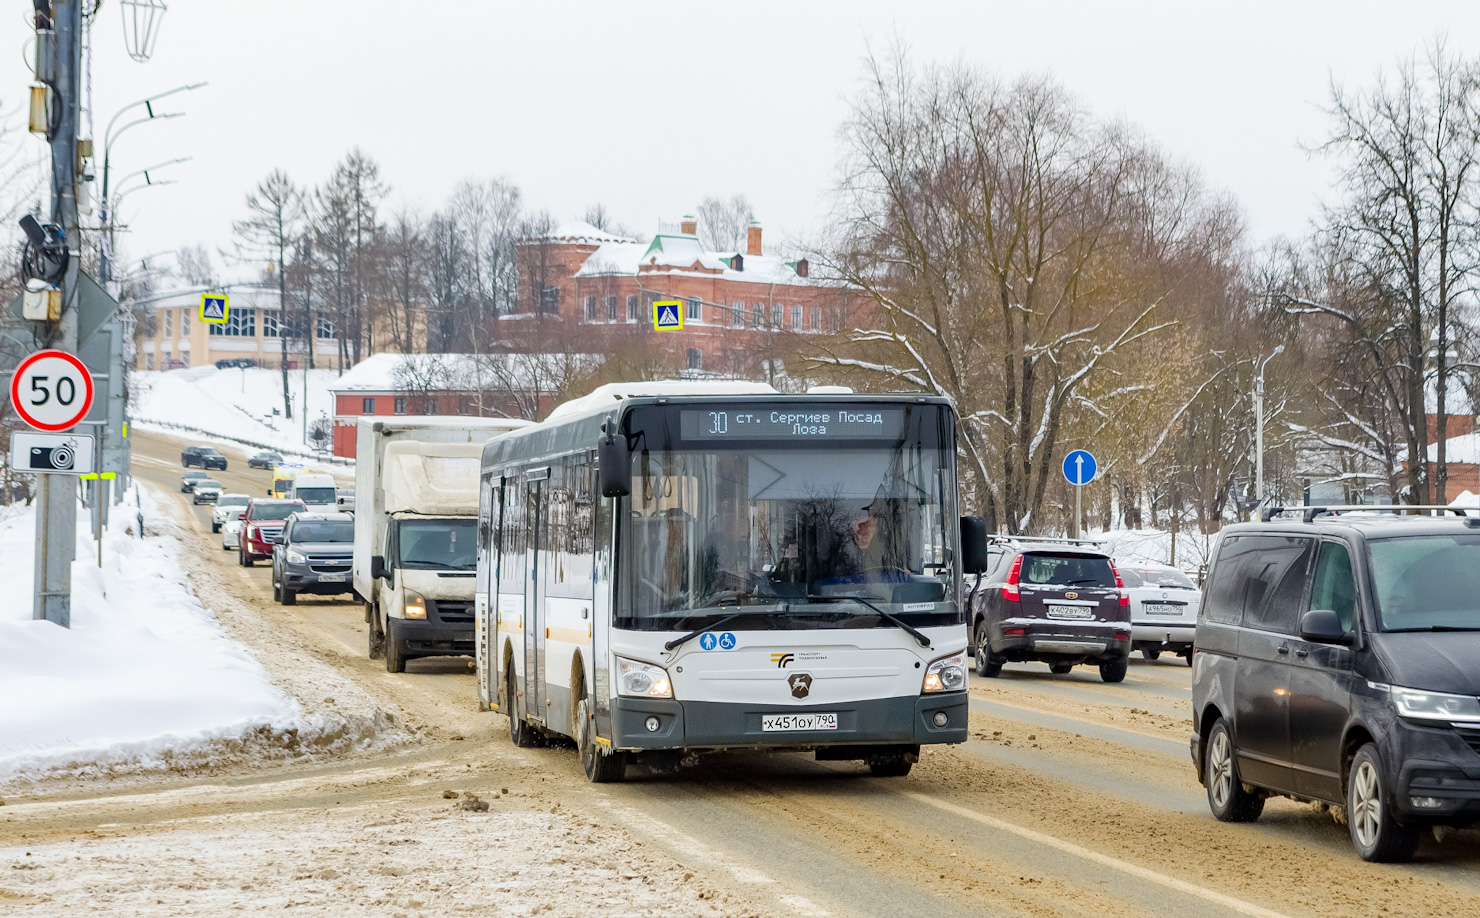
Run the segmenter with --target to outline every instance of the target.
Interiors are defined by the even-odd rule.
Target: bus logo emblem
[[[788,678],[788,682],[793,696],[798,699],[803,699],[809,696],[812,677],[806,673],[793,673]]]
[[[795,661],[795,655],[792,653],[773,653],[771,656],[771,661],[776,664],[777,668],[785,668],[791,662]]]

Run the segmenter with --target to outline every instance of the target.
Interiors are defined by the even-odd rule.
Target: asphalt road
[[[672,776],[633,774],[621,785],[588,785],[571,748],[516,749],[508,742],[506,718],[478,710],[468,660],[418,661],[396,676],[366,657],[363,611],[356,603],[303,597],[294,608],[271,603],[267,568],[242,569],[209,531],[209,516],[178,493],[180,441],[139,431],[134,446],[136,477],[156,487],[185,536],[182,558],[205,602],[238,603],[285,642],[309,651],[400,713],[417,740],[394,752],[177,778],[102,789],[76,784],[0,812],[0,838],[54,839],[127,823],[136,834],[167,839],[187,803],[190,816],[247,812],[280,819],[286,833],[301,813],[326,803],[393,808],[414,806],[428,783],[456,774],[462,780],[515,786],[519,805],[581,814],[596,835],[616,827],[663,851],[732,899],[731,913],[884,916],[902,915],[1265,916],[1480,915],[1480,833],[1465,832],[1425,846],[1410,865],[1367,865],[1354,855],[1345,828],[1311,806],[1273,800],[1255,825],[1224,825],[1212,819],[1188,757],[1190,670],[1180,660],[1134,661],[1125,683],[1105,686],[1092,668],[1052,677],[1042,665],[1008,666],[1000,678],[971,680],[971,740],[962,746],[928,749],[909,778],[874,779],[857,763],[817,763],[805,755],[716,755]],[[219,478],[232,490],[263,494],[269,474],[246,470],[243,457],[225,449],[233,467]]]

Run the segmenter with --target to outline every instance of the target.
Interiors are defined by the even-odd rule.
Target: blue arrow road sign
[[[1070,484],[1077,486],[1083,486],[1093,481],[1097,473],[1097,462],[1094,456],[1086,450],[1077,449],[1070,452],[1065,456],[1062,467],[1063,475]]]

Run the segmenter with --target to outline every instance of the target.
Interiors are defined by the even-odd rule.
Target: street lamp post
[[[1278,345],[1272,353],[1261,362],[1255,382],[1254,398],[1256,415],[1256,470],[1255,493],[1258,502],[1261,506],[1265,498],[1264,487],[1264,440],[1263,436],[1264,418],[1263,410],[1264,388],[1264,372],[1268,362],[1284,351],[1283,345]]]
[[[156,113],[153,108],[153,102],[180,92],[190,91],[206,86],[206,81],[174,88],[128,104],[119,109],[110,120],[105,130],[103,151],[104,157],[99,221],[100,227],[100,272],[102,280],[106,282],[111,280],[111,257],[112,235],[109,220],[109,184],[111,149],[113,142],[130,128],[149,121],[181,117],[183,113]],[[143,106],[147,115],[135,119],[114,130],[120,118],[126,113]]]

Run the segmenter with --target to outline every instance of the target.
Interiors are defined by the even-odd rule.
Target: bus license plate
[[[1087,620],[1093,618],[1093,612],[1091,608],[1082,606],[1049,604],[1047,610],[1048,618]]]
[[[766,732],[837,730],[837,715],[834,711],[823,713],[762,715],[762,729]]]

